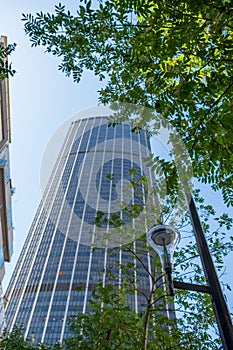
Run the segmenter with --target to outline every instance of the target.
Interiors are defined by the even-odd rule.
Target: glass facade
[[[108,273],[111,268],[117,276],[120,285],[122,276],[121,265],[133,260],[135,266],[139,263],[121,248],[123,244],[132,242],[135,251],[140,244],[136,241],[135,227],[144,221],[142,233],[146,230],[144,212],[145,204],[148,199],[148,189],[139,180],[146,176],[150,188],[153,181],[152,173],[143,160],[150,155],[150,144],[146,133],[142,130],[138,133],[131,132],[129,123],[120,124],[115,127],[109,126],[107,117],[88,117],[73,122],[61,150],[41,201],[6,293],[6,323],[10,331],[17,324],[23,326],[25,336],[38,342],[53,343],[60,341],[69,334],[69,319],[76,311],[85,312],[94,287],[101,280],[103,284],[111,283]],[[141,289],[147,290],[151,287],[148,274],[139,266],[133,271]],[[129,303],[137,312],[144,304],[143,296],[136,294],[129,296]],[[151,269],[149,254],[146,252],[140,257],[147,268]],[[133,205],[140,209],[136,216],[128,214]],[[117,220],[124,221],[124,230],[116,229]],[[132,177],[137,185],[135,189],[129,186],[132,182]],[[95,223],[99,214],[101,218],[100,224]],[[127,236],[127,231],[131,231],[131,236]]]

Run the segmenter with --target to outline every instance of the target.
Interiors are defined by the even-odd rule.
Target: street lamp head
[[[180,235],[179,231],[170,226],[164,225],[159,225],[150,229],[148,233],[147,234],[147,242],[159,256],[161,261],[162,266],[164,271],[171,270],[172,268],[172,260],[175,248],[180,239]]]

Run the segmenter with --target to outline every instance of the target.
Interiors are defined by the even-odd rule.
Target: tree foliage
[[[5,80],[3,79],[10,77],[8,76],[13,76],[16,72],[12,67],[12,63],[8,63],[8,56],[15,50],[16,44],[11,44],[6,47],[2,47],[4,46],[0,45],[0,81]]]
[[[79,314],[73,317],[71,324],[71,329],[74,335],[69,338],[65,342],[68,349],[72,349],[76,346],[77,349],[128,349],[141,349],[140,334],[138,331],[142,326],[142,318],[126,305],[125,298],[125,291],[121,290],[117,287],[110,284],[104,287],[100,284],[96,289],[89,304],[89,312],[85,314]]]
[[[106,86],[100,90],[100,101],[104,103],[116,101],[125,101],[153,108],[165,118],[171,122],[181,135],[190,154],[195,176],[204,183],[211,183],[214,190],[221,189],[225,203],[229,206],[233,204],[232,172],[233,162],[232,150],[233,140],[232,114],[233,110],[233,50],[232,46],[233,32],[233,8],[230,0],[187,1],[167,0],[108,0],[99,2],[98,8],[94,8],[91,1],[83,1],[74,15],[61,4],[56,6],[54,14],[40,12],[35,15],[23,15],[26,32],[30,37],[33,46],[45,45],[46,51],[62,58],[58,68],[77,83],[80,79],[84,69],[90,69],[101,79],[106,79]]]
[[[40,344],[35,344],[32,342],[24,339],[22,329],[18,328],[15,328],[11,333],[7,332],[3,332],[2,337],[0,341],[0,349],[3,350],[51,350],[53,349],[45,346],[46,345]],[[56,346],[52,348],[54,349],[52,350],[58,350],[57,346]]]

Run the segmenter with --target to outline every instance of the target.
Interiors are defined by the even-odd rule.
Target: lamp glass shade
[[[166,271],[166,268],[171,267],[172,267],[172,261],[175,248],[180,239],[180,234],[178,230],[173,228],[173,227],[165,225],[159,225],[150,229],[147,234],[147,242],[159,256],[164,271]]]

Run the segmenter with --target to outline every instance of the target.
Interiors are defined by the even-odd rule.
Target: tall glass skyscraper
[[[108,117],[85,117],[72,122],[37,211],[6,293],[6,323],[10,331],[15,325],[22,325],[26,336],[38,342],[53,343],[60,341],[69,334],[68,324],[70,316],[76,311],[85,312],[94,287],[101,280],[103,284],[109,283],[108,272],[113,266],[120,286],[122,275],[121,266],[132,260],[136,266],[138,262],[123,249],[124,244],[132,242],[133,249],[137,250],[137,239],[146,231],[146,203],[151,200],[147,189],[153,186],[153,176],[144,159],[150,155],[150,144],[146,132],[142,130],[138,133],[132,132],[129,124],[125,122],[114,127],[108,125]],[[134,277],[142,290],[149,290],[151,282],[149,276],[139,264],[138,269],[134,269]],[[145,304],[144,297],[135,291],[129,298],[129,303],[137,312]],[[140,257],[147,268],[151,270],[150,256],[147,252]],[[131,208],[137,209],[135,216],[130,212]],[[147,186],[140,180],[148,178]],[[98,226],[96,220],[97,216],[100,220]],[[126,224],[120,228],[122,221]],[[141,232],[137,234],[141,226]]]

